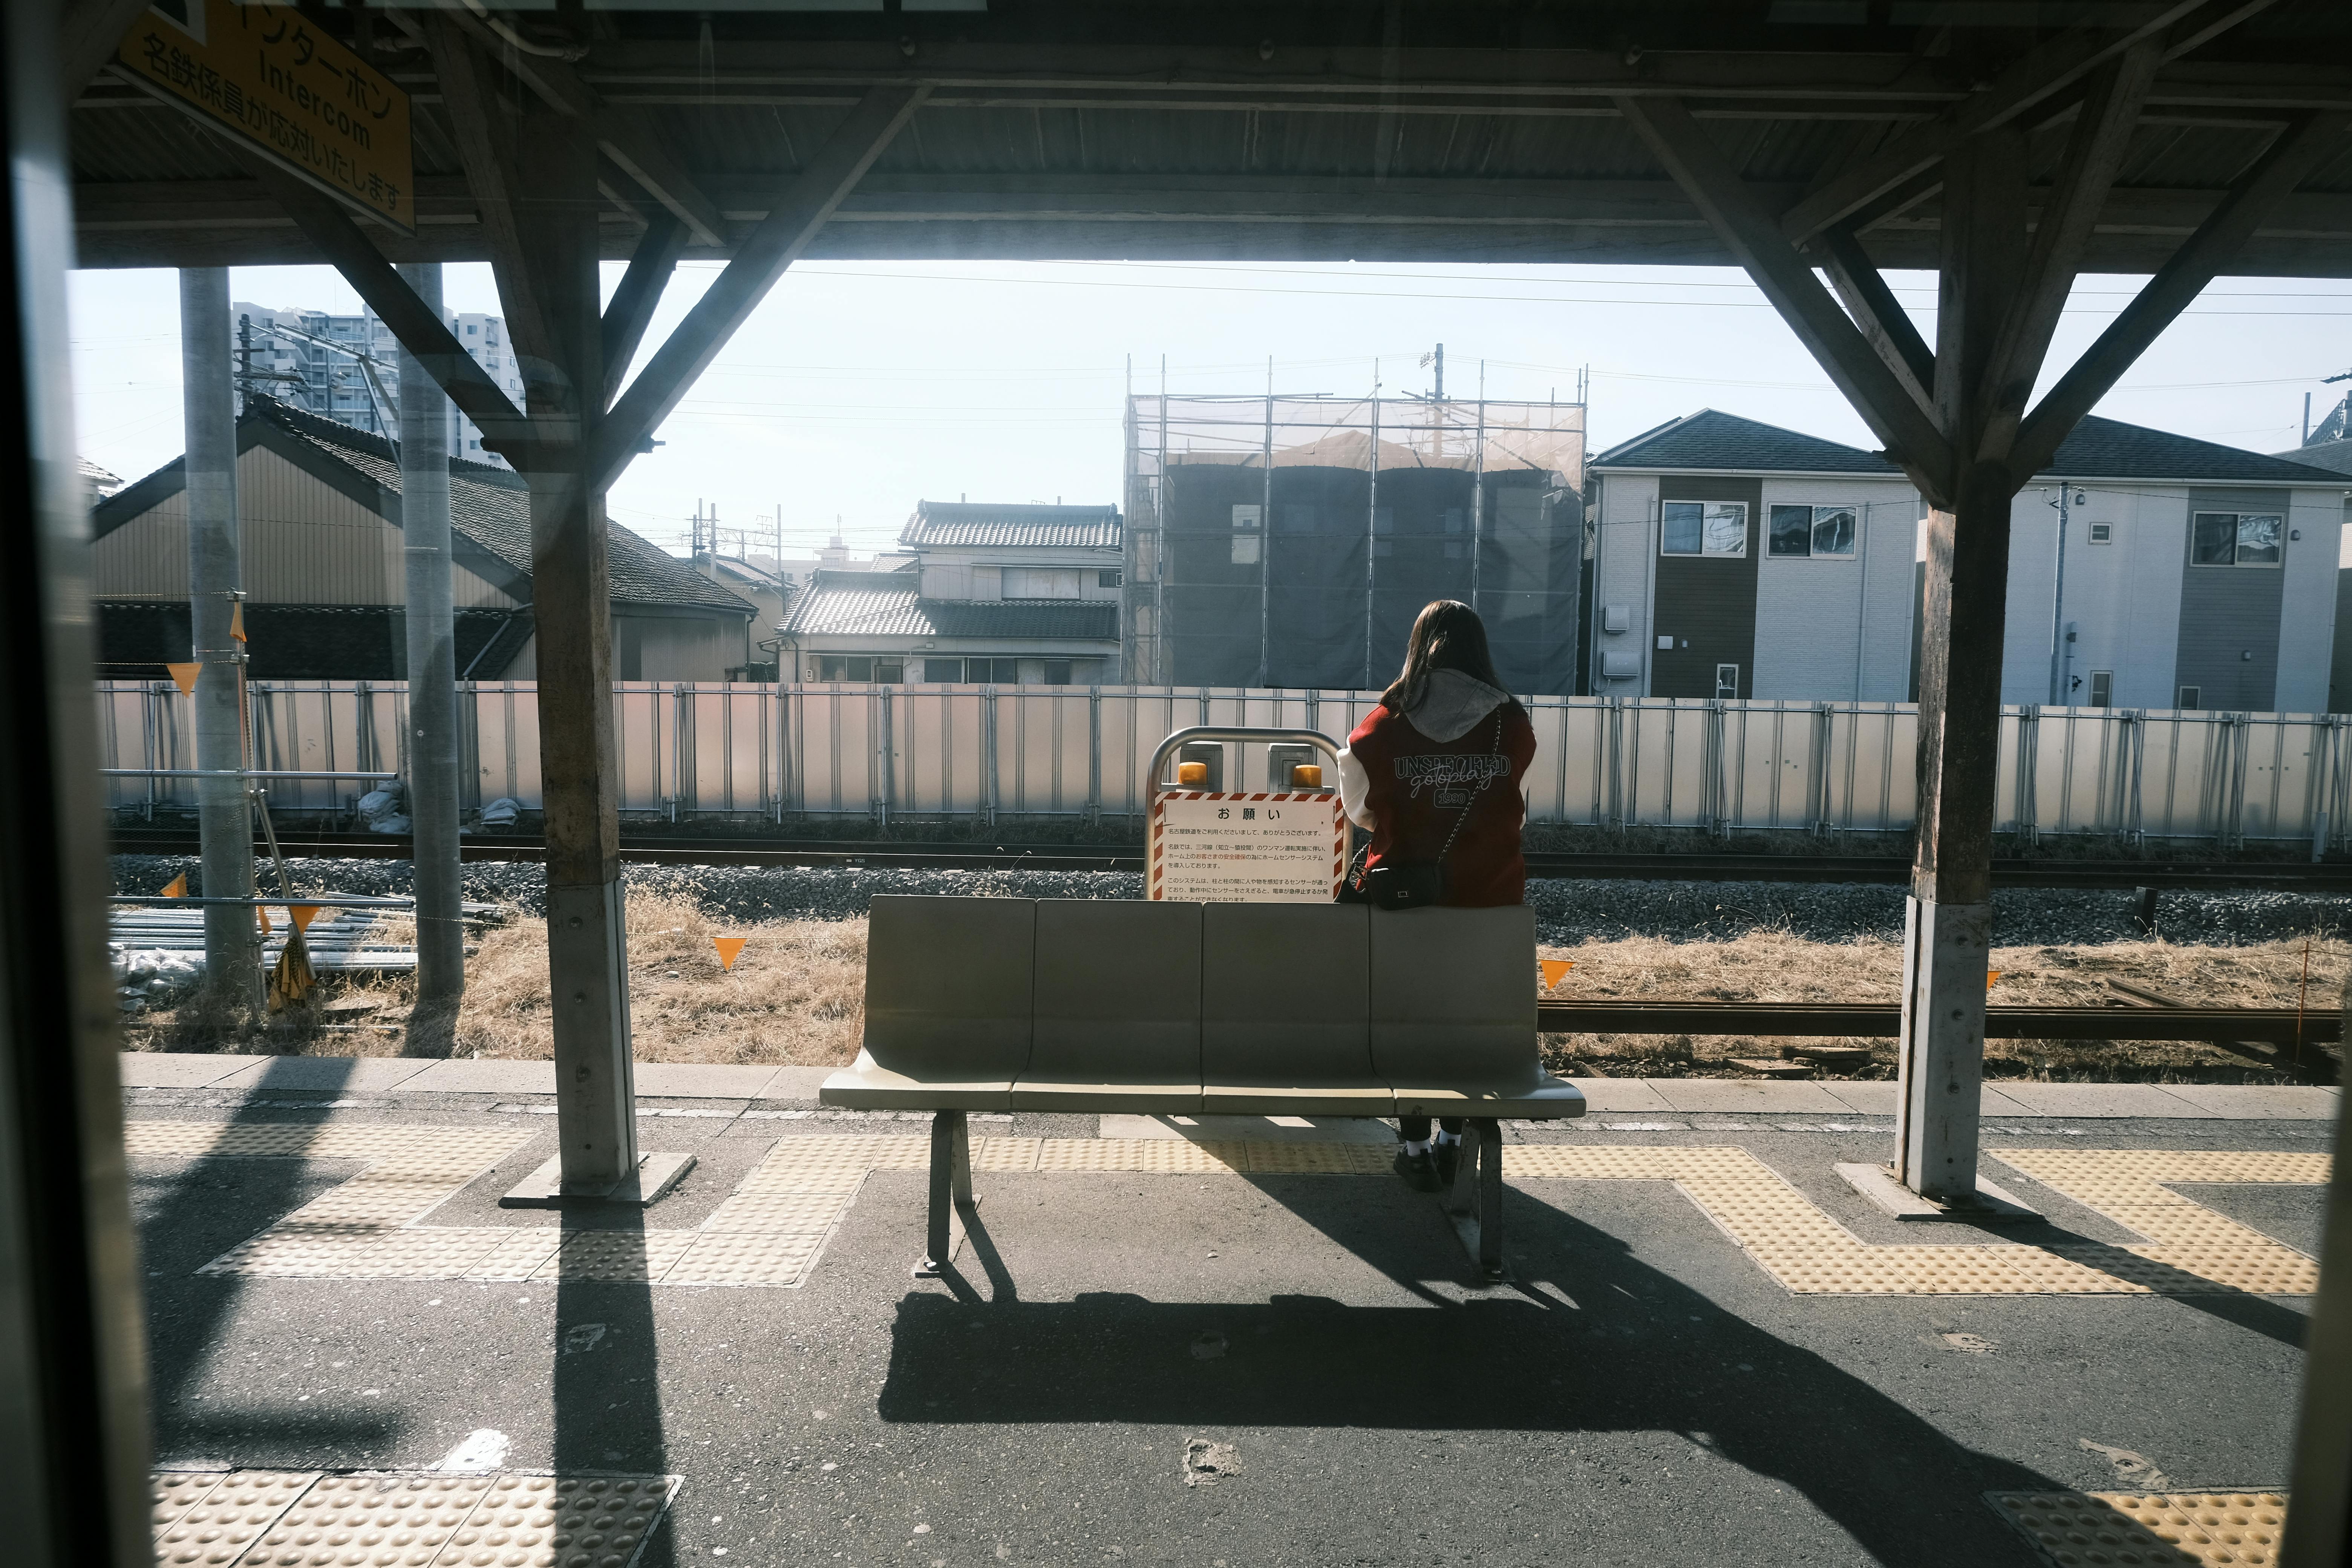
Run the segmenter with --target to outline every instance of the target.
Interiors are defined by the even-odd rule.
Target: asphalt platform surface
[[[2029,1564],[2041,1561],[1982,1499],[1988,1491],[2276,1488],[2285,1481],[2307,1300],[2245,1296],[1822,1297],[1788,1294],[1667,1183],[1513,1181],[1505,1200],[1516,1286],[1479,1289],[1435,1201],[1389,1177],[979,1173],[981,1225],[950,1278],[910,1279],[921,1245],[921,1173],[876,1171],[801,1289],[731,1289],[594,1282],[352,1281],[198,1276],[200,1266],[352,1173],[353,1162],[139,1157],[132,1167],[149,1300],[158,1465],[416,1468],[501,1439],[509,1468],[680,1473],[684,1486],[643,1563],[1330,1564],[1772,1563]],[[436,1224],[692,1226],[782,1137],[877,1131],[859,1121],[748,1120],[706,1113],[645,1121],[644,1146],[701,1157],[682,1188],[637,1222],[497,1209],[497,1195],[554,1151],[553,1117],[499,1118],[536,1136],[437,1212]],[[1887,1124],[1724,1115],[1679,1130],[1528,1131],[1525,1141],[1746,1146],[1867,1242],[1931,1240],[1865,1206],[1830,1167],[1889,1155]],[[131,1119],[478,1125],[515,1096],[345,1094],[333,1110],[281,1091],[130,1090]],[[2023,1141],[2080,1147],[2326,1151],[2332,1129],[2317,1121],[2051,1121]],[[2193,1195],[2299,1249],[2316,1249],[2318,1188],[2209,1187]],[[1988,1160],[1986,1173],[2049,1206],[2049,1222],[1997,1239],[2125,1238],[2119,1230]],[[1091,1137],[1097,1118],[1018,1116],[1012,1134]]]

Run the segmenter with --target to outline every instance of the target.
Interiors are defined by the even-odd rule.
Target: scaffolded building
[[[1383,685],[1400,665],[1413,617],[1433,598],[1472,603],[1486,620],[1497,668],[1511,689],[1531,693],[1573,692],[1580,589],[1586,555],[1583,509],[1586,411],[1581,404],[1424,399],[1130,395],[1127,412],[1128,543],[1123,654],[1131,679],[1147,684],[1362,689]]]

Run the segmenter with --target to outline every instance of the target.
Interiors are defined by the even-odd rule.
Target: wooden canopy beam
[[[551,364],[548,323],[521,257],[523,241],[516,216],[516,200],[522,193],[514,161],[513,127],[500,112],[490,65],[468,37],[437,15],[427,25],[426,37],[456,144],[471,190],[509,330],[528,361]]]
[[[2006,68],[1981,92],[1974,93],[1931,121],[1896,137],[1889,145],[1800,200],[1780,220],[1784,233],[1798,243],[1851,216],[1880,195],[1930,168],[1962,141],[2016,118],[2060,95],[2117,55],[2147,39],[2159,37],[2191,15],[2212,7],[2215,0],[2166,0],[2139,9],[2136,19],[2120,29],[2077,27],[2033,49]],[[2253,0],[2226,0],[2231,10],[2243,14],[2260,6]]]
[[[2021,476],[2043,471],[2064,438],[2157,338],[2224,268],[2234,252],[2302,179],[2344,152],[2352,114],[2329,113],[2312,116],[2280,135],[2244,174],[2202,226],[2186,240],[2119,315],[2025,417],[2014,441],[2010,468]]]
[[[667,284],[672,275],[685,238],[686,226],[668,213],[655,216],[631,258],[626,271],[602,316],[602,348],[605,408],[617,397]]]
[[[558,111],[593,123],[600,149],[651,196],[688,226],[698,245],[720,247],[726,240],[719,207],[686,172],[669,145],[637,110],[612,105],[565,60],[554,57],[528,55],[506,47],[481,19],[463,9],[443,13],[442,27],[462,31],[498,58],[524,86]]]
[[[1806,347],[1886,448],[1931,498],[1948,494],[1952,475],[1950,449],[1937,426],[1826,289],[1757,197],[1740,181],[1729,162],[1680,104],[1660,100],[1625,99],[1618,106]]]
[[[738,246],[734,258],[614,405],[599,432],[588,476],[592,491],[602,494],[648,440],[684,395],[809,243],[927,96],[926,89],[893,89],[870,91],[783,191],[763,221]]]
[[[237,154],[329,264],[333,266],[462,412],[481,431],[484,446],[522,468],[520,457],[532,441],[529,421],[453,335],[437,312],[425,305],[361,230],[341,204],[258,155]]]
[[[1840,226],[1814,237],[1811,247],[1830,279],[1832,287],[1873,348],[1923,412],[1933,416],[1935,369],[1933,353],[1850,227]]]
[[[2021,283],[1987,358],[1976,456],[1999,460],[2007,458],[2108,192],[2121,170],[2142,103],[2159,62],[2163,47],[2154,39],[2143,39],[2094,75],[2033,229]]]

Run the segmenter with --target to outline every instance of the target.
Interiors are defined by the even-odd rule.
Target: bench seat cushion
[[[1393,1091],[1397,1115],[1544,1120],[1582,1116],[1588,1107],[1584,1095],[1574,1084],[1538,1070],[1528,1080],[1512,1085],[1478,1086],[1455,1084],[1435,1089],[1400,1085]]]
[[[829,1076],[820,1087],[818,1100],[824,1106],[855,1110],[955,1110],[1004,1111],[1012,1110],[1013,1082],[1009,1079],[966,1079],[950,1077],[911,1077],[879,1066],[867,1052],[861,1051],[856,1063]]]
[[[1276,1115],[1310,1116],[1386,1117],[1393,1113],[1393,1097],[1386,1085],[1350,1086],[1333,1084],[1294,1086],[1263,1083],[1224,1084],[1212,1083],[1204,1086],[1199,1097],[1202,1114],[1269,1116]]]

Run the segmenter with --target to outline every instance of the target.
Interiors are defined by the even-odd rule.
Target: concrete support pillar
[[[240,577],[236,417],[228,273],[225,268],[197,268],[180,271],[187,524],[193,659],[201,665],[194,697],[196,767],[208,773],[246,766],[242,710],[243,648],[231,634]],[[231,776],[198,779],[203,892],[207,897],[253,897],[252,827],[246,780]],[[257,1009],[261,996],[256,918],[251,908],[209,904],[205,910],[207,985],[224,1000]]]
[[[449,405],[440,388],[404,347],[398,359],[408,727],[408,808],[413,821],[419,1026],[409,1031],[409,1054],[446,1055],[451,1046],[455,1008],[465,984],[458,821],[459,786],[449,501]],[[436,316],[443,304],[442,267],[436,263],[402,266],[401,276]]]
[[[1955,502],[1930,511],[1919,688],[1918,820],[1906,947],[1896,1164],[1902,1182],[1924,1197],[1948,1203],[1975,1201],[1987,970],[1991,930],[1991,868],[2011,510],[2016,485],[2004,463],[1983,457],[1984,434],[2002,396],[1993,362],[2002,321],[2020,280],[2024,221],[2022,133],[1995,131],[1957,148],[1948,161],[1936,376],[1937,418],[1962,466],[1952,479]]]
[[[613,723],[607,538],[603,497],[591,487],[590,447],[603,410],[595,145],[585,121],[543,113],[525,117],[518,139],[517,224],[538,340],[519,339],[534,441],[522,467],[530,492],[552,1005],[562,1184],[570,1192],[603,1191],[635,1175],[637,1163]]]

